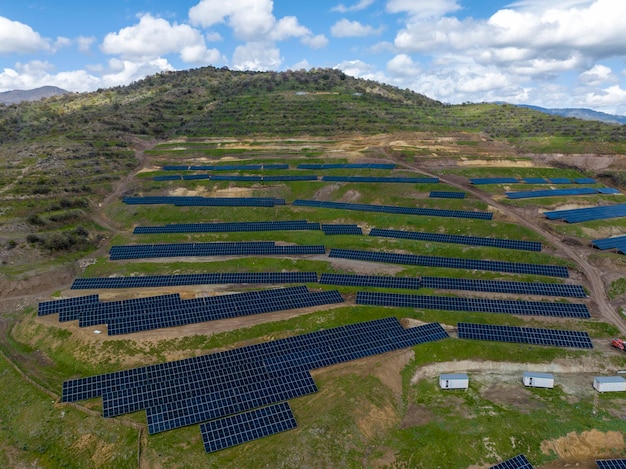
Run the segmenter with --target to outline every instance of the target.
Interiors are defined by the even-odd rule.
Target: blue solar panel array
[[[68,314],[75,314],[87,305],[96,304],[99,302],[99,295],[90,295],[86,296],[63,299],[44,302],[39,303],[38,308],[38,316],[48,315],[58,313],[68,312]]]
[[[320,245],[277,245],[273,242],[215,242],[213,243],[185,243],[163,244],[152,244],[117,246],[112,246],[110,250],[110,260],[122,260],[152,258],[175,257],[233,256],[262,255],[304,255],[325,254],[325,247]]]
[[[624,236],[618,236],[609,238],[593,240],[592,245],[597,248],[603,250],[611,249],[615,249],[622,254],[626,254],[626,235]]]
[[[620,204],[614,205],[575,209],[544,212],[544,215],[548,218],[552,220],[562,219],[569,223],[575,223],[591,221],[605,219],[609,219],[622,217],[626,217],[626,204]]]
[[[559,266],[507,262],[429,256],[365,251],[340,249],[332,248],[329,257],[375,262],[415,265],[430,267],[436,267],[503,272],[560,277],[569,277],[567,268]]]
[[[182,180],[206,180],[211,178],[208,174],[188,174],[186,175],[182,175]]]
[[[526,457],[523,454],[502,462],[491,467],[490,469],[534,469]]]
[[[610,188],[601,188],[597,189],[599,193],[606,195],[621,195],[621,193],[618,189]]]
[[[395,168],[397,166],[394,164],[301,164],[296,168],[301,169],[311,169],[315,170],[334,169],[388,169],[390,170]]]
[[[505,192],[508,199],[522,199],[531,198],[548,197],[561,196],[584,195],[590,195],[599,193],[596,188],[572,188],[568,189],[542,190],[531,191]]]
[[[559,284],[532,282],[520,282],[472,279],[462,278],[432,277],[424,276],[421,279],[421,286],[424,288],[470,291],[504,293],[508,293],[524,295],[534,295],[563,297],[584,298],[587,296],[582,286],[578,285]]]
[[[572,180],[568,178],[561,177],[557,177],[555,178],[550,178],[548,179],[550,183],[555,184],[572,184]]]
[[[494,177],[492,178],[470,178],[471,184],[475,185],[498,184],[514,184],[519,183],[518,179],[509,177]]]
[[[542,246],[540,242],[535,242],[471,236],[453,235],[437,233],[417,232],[374,228],[370,231],[369,236],[373,236],[435,242],[479,246],[492,247],[518,250],[533,251],[537,252],[541,251]]]
[[[182,176],[180,175],[164,175],[160,176],[154,176],[153,179],[155,181],[167,181],[182,180]]]
[[[183,300],[176,294],[126,300],[105,302],[92,302],[84,304],[79,308],[60,310],[59,321],[78,320],[80,328],[107,323],[109,335],[124,334],[161,328],[178,326],[221,319],[330,304],[335,304],[343,302],[341,295],[336,291],[310,292],[303,286],[299,286],[270,290],[263,290]]]
[[[206,453],[210,453],[275,434],[296,428],[297,424],[288,403],[284,402],[275,405],[258,409],[202,424],[200,429]]]
[[[599,469],[626,469],[626,459],[607,459],[603,460],[596,460],[596,463]]]
[[[409,215],[440,217],[463,218],[488,220],[492,220],[493,214],[489,212],[484,212],[464,211],[405,207],[372,205],[368,204],[359,204],[335,202],[327,202],[311,200],[302,200],[298,199],[293,202],[293,206],[303,206],[325,208],[360,211]]]
[[[322,224],[321,227],[325,235],[362,235],[362,229],[358,226],[354,224]]]
[[[580,184],[594,184],[598,182],[595,179],[591,178],[575,178],[574,181],[575,183]]]
[[[590,314],[585,304],[550,302],[539,302],[508,300],[501,300],[478,298],[448,297],[391,293],[366,292],[357,292],[356,304],[383,306],[415,308],[452,311],[492,313],[547,316],[554,317],[589,318]]]
[[[526,177],[528,178],[523,178],[523,181],[528,184],[547,184],[548,182],[545,178],[533,177]]]
[[[300,283],[317,283],[318,277],[316,272],[252,272],[246,273],[239,272],[235,273],[216,273],[194,274],[162,275],[151,275],[124,277],[80,278],[74,280],[71,289],[116,289],[198,285],[221,284],[277,284]]]
[[[139,226],[134,229],[133,234],[153,234],[176,233],[211,232],[215,233],[220,232],[252,232],[275,231],[308,230],[314,230],[319,231],[321,228],[319,223],[310,223],[304,220],[290,220],[286,221],[246,222],[203,223],[170,224],[161,226]]]
[[[165,165],[161,168],[168,171],[171,170],[194,170],[217,171],[228,171],[251,170],[274,169],[288,169],[288,164],[286,168],[282,166],[278,168],[269,168],[266,166],[273,166],[271,165],[267,165],[264,167],[261,165]]]
[[[220,420],[224,417],[279,403],[318,390],[309,374],[311,370],[449,337],[437,322],[405,330],[394,317],[348,325],[182,360],[67,381],[63,383],[62,402],[72,402],[102,396],[103,415],[109,417],[146,409],[150,434],[215,419],[207,428],[224,436],[233,421]]]
[[[481,340],[555,346],[589,349],[594,347],[587,332],[580,331],[560,330],[494,325],[463,323],[458,323],[458,330],[459,338]]]
[[[425,177],[421,178],[411,177],[378,177],[356,176],[323,176],[321,181],[330,182],[349,182],[372,183],[429,183],[434,184],[439,183],[439,178],[435,178]]]
[[[178,206],[243,206],[266,207],[273,207],[277,205],[285,205],[284,199],[268,198],[211,198],[195,196],[147,196],[143,197],[123,197],[123,203],[130,205],[159,205],[166,204]]]
[[[465,192],[455,191],[431,191],[429,194],[429,198],[436,198],[457,199],[464,199],[466,196]]]

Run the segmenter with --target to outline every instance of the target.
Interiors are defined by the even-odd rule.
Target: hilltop
[[[68,91],[54,86],[45,86],[30,90],[13,90],[2,92],[0,92],[0,103],[5,104],[17,104],[24,101],[36,101],[54,96],[57,96],[69,93]]]

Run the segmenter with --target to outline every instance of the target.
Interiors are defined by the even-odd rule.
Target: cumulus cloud
[[[378,35],[382,33],[382,28],[375,28],[368,25],[364,25],[357,21],[353,21],[343,18],[335,23],[331,28],[331,34],[335,37],[341,38],[350,37],[362,37],[374,35]]]
[[[78,50],[82,53],[89,53],[91,49],[91,47],[96,40],[96,38],[94,37],[79,36],[76,40],[76,42],[78,46]]]
[[[50,41],[44,38],[29,26],[25,24],[0,16],[0,53],[6,54],[11,53],[28,54],[43,50],[51,50]]]
[[[329,42],[327,38],[322,34],[319,35],[311,36],[308,35],[302,38],[301,41],[304,44],[313,49],[319,49],[327,46]]]
[[[247,70],[266,71],[279,69],[283,61],[278,48],[274,47],[272,43],[262,42],[250,42],[239,46],[235,50],[233,56],[232,62],[234,70]]]
[[[198,4],[189,9],[189,17],[192,24],[207,27],[226,22],[239,39],[247,41],[257,41],[263,39],[272,29],[276,21],[273,12],[273,0],[201,0]]]
[[[214,49],[207,50],[204,39],[200,31],[184,24],[172,24],[161,18],[156,18],[149,14],[144,14],[140,19],[138,24],[123,28],[119,32],[107,34],[101,46],[102,52],[112,55],[118,55],[127,60],[141,62],[148,62],[156,59],[163,55],[174,53],[180,54],[180,58],[187,63],[199,63],[206,64],[220,59],[220,53]]]
[[[390,60],[387,64],[387,69],[389,73],[393,76],[413,76],[420,73],[420,68],[408,55],[404,54],[398,54]]]
[[[389,13],[406,13],[415,18],[426,18],[439,17],[455,11],[459,10],[461,7],[456,0],[422,0],[418,1],[412,0],[388,0],[386,8]]]
[[[349,6],[345,6],[344,4],[340,4],[332,8],[331,11],[345,13],[364,10],[374,3],[374,0],[359,0],[356,4]]]

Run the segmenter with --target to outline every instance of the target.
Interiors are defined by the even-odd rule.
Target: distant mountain
[[[30,90],[13,90],[4,92],[0,92],[0,103],[7,104],[16,104],[25,101],[37,101],[41,99],[64,94],[69,93],[68,91],[54,86],[46,86]]]
[[[585,120],[590,120],[616,124],[626,124],[626,116],[614,115],[583,108],[562,108],[550,109],[529,105],[518,105],[518,106],[538,111],[546,114],[562,116],[563,117],[570,117]]]

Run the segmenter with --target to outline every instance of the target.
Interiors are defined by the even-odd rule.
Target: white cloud
[[[183,61],[189,63],[206,64],[217,58],[219,60],[217,50],[207,50],[204,39],[200,32],[188,25],[172,23],[160,18],[156,18],[149,14],[144,14],[136,25],[123,28],[119,32],[107,34],[101,46],[102,51],[107,54],[118,55],[127,60],[141,62],[148,62],[170,53],[178,53]]]
[[[610,109],[606,112],[616,112],[615,110],[620,104],[623,108],[626,104],[626,90],[617,85],[614,85],[607,88],[587,93],[584,98],[584,105],[596,109]]]
[[[332,8],[331,11],[345,13],[364,10],[374,3],[374,0],[359,0],[357,3],[351,6],[345,6],[344,4],[340,4]]]
[[[89,53],[92,45],[96,41],[96,37],[91,37],[79,36],[76,40],[76,42],[78,46],[79,51],[82,53]]]
[[[382,28],[375,28],[368,25],[364,25],[357,21],[353,21],[343,18],[335,23],[331,28],[331,34],[335,37],[341,38],[348,37],[363,37],[367,36],[378,35],[382,33]]]
[[[404,54],[399,54],[392,58],[387,64],[387,69],[389,73],[393,76],[407,77],[408,76],[414,76],[420,72],[420,68],[408,55]]]
[[[42,37],[29,26],[25,24],[0,16],[0,53],[4,54],[11,53],[29,54],[43,50],[45,51],[50,50],[49,40]]]
[[[309,70],[311,67],[310,63],[305,59],[302,60],[296,63],[291,67],[288,67],[292,70]]]
[[[300,24],[297,18],[293,16],[288,16],[276,21],[272,29],[268,35],[268,39],[275,41],[281,41],[295,37],[304,37],[312,34],[310,30]]]
[[[346,60],[335,66],[335,68],[340,69],[348,75],[360,78],[385,82],[391,82],[381,71],[377,71],[375,67],[360,60]]]
[[[322,34],[318,35],[312,36],[306,36],[301,39],[302,43],[313,49],[319,49],[327,46],[329,42],[327,38]]]
[[[223,40],[223,37],[217,32],[210,32],[206,34],[205,37],[208,42],[219,42]]]
[[[126,60],[114,59],[109,60],[109,70],[102,75],[100,82],[102,87],[110,87],[124,85],[144,78],[149,75],[164,71],[173,71],[174,69],[166,59],[160,58],[143,62],[139,62]]]
[[[283,60],[280,55],[280,51],[272,43],[262,42],[250,42],[237,47],[234,52],[232,61],[232,65],[235,70],[253,70],[260,71],[275,70],[279,69]]]
[[[257,41],[263,39],[272,29],[276,20],[272,13],[274,3],[270,0],[201,0],[198,4],[189,9],[189,17],[192,24],[207,27],[222,23],[226,23],[231,27],[237,38],[248,41]]]
[[[406,13],[415,18],[426,18],[439,17],[458,10],[462,7],[454,0],[388,0],[386,8],[389,13]]]

